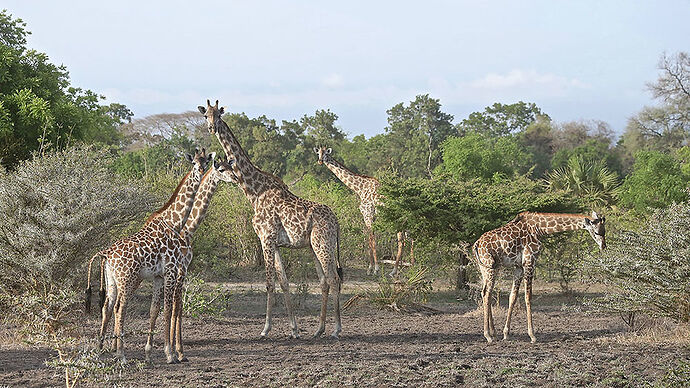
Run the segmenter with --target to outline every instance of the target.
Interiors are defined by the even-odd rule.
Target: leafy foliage
[[[675,201],[680,201],[686,198],[686,189],[690,180],[690,176],[684,174],[679,163],[671,155],[655,151],[640,151],[636,155],[633,171],[625,180],[621,189],[621,204],[642,213],[646,213],[649,208],[661,208],[667,206]]]
[[[106,150],[100,150],[94,147],[76,147],[59,152],[55,152],[20,163],[14,173],[4,172],[0,181],[0,283],[5,290],[17,293],[29,289],[44,293],[65,288],[75,281],[82,281],[83,269],[90,256],[108,243],[117,229],[140,217],[153,207],[153,197],[142,185],[119,178],[106,168],[112,160]]]
[[[441,163],[440,146],[446,138],[457,133],[452,124],[453,116],[441,111],[441,105],[439,100],[431,98],[427,95],[420,95],[406,107],[402,102],[388,110],[387,145],[386,151],[391,161],[392,168],[404,177],[414,177],[431,176],[433,169]]]
[[[91,91],[70,86],[68,73],[65,67],[51,64],[46,54],[25,48],[28,33],[25,28],[25,23],[20,19],[13,19],[10,14],[3,10],[0,14],[0,93],[0,164],[6,167],[15,167],[18,162],[30,158],[32,150],[42,152],[51,147],[63,148],[76,141],[115,143],[119,137],[115,127],[131,118],[132,113],[121,104],[113,104],[105,106],[97,104],[103,98]]]
[[[690,322],[690,202],[685,201],[654,212],[652,216],[639,231],[622,231],[609,241],[608,248],[599,256],[595,257],[594,263],[604,276],[604,281],[615,288],[615,292],[597,301],[597,305],[607,310],[624,313],[631,312],[643,312],[651,315],[668,317],[680,322]]]
[[[521,211],[554,211],[565,212],[579,210],[582,206],[573,197],[563,192],[550,192],[545,190],[540,183],[523,176],[490,182],[475,179],[470,181],[457,181],[444,176],[429,180],[413,179],[403,180],[383,179],[382,189],[385,199],[380,214],[381,223],[384,228],[392,230],[409,230],[416,239],[425,240],[439,240],[451,244],[475,241],[483,232],[498,227],[513,218]]]
[[[511,177],[517,174],[525,174],[532,165],[532,155],[525,151],[514,136],[506,136],[498,138],[493,138],[474,132],[461,137],[451,137],[442,144],[443,162],[442,169],[457,178],[462,179],[479,178],[489,180],[498,175],[504,177]]]
[[[527,103],[520,101],[513,104],[506,104],[496,103],[489,107],[485,108],[484,112],[476,112],[472,113],[458,125],[459,132],[478,132],[490,137],[500,137],[524,131],[529,125],[539,120],[550,120],[549,116],[542,112],[540,108],[533,103]]]
[[[563,190],[570,193],[586,202],[599,206],[604,206],[613,204],[618,196],[620,183],[618,179],[617,174],[611,171],[601,162],[589,161],[578,155],[569,159],[567,166],[559,169],[553,170],[546,175],[545,182],[547,186],[550,190]]]

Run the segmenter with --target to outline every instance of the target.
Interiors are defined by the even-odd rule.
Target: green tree
[[[402,103],[396,105],[387,111],[388,115],[388,124],[386,128],[387,152],[391,166],[399,174],[404,177],[420,177],[424,176],[431,177],[433,169],[441,163],[440,145],[446,138],[457,133],[452,124],[453,116],[441,111],[441,105],[439,101],[426,95],[419,95],[407,107]]]
[[[680,202],[687,198],[687,188],[690,181],[690,176],[684,174],[680,163],[671,155],[657,151],[640,151],[636,154],[632,173],[626,177],[622,187],[620,196],[622,205],[628,208],[633,209],[641,213],[646,213],[652,208],[663,208],[674,202]]]
[[[30,33],[25,29],[26,25],[21,19],[14,18],[4,9],[0,14],[0,93],[0,163],[6,167],[14,167],[21,160],[28,159],[33,151],[42,152],[51,147],[62,148],[76,141],[115,143],[118,139],[117,126],[130,119],[133,114],[121,104],[102,106],[97,103],[104,98],[88,90],[71,87],[67,70],[64,66],[57,66],[50,63],[46,54],[26,48],[26,36]]]
[[[474,178],[491,179],[498,176],[507,177],[526,173],[532,165],[532,155],[526,152],[515,136],[506,136],[498,138],[492,138],[477,132],[460,137],[451,137],[442,144],[443,163],[440,169],[457,178],[466,180]]]
[[[489,182],[478,179],[466,181],[456,180],[446,176],[440,176],[430,180],[414,178],[404,180],[384,178],[381,190],[385,197],[380,215],[381,225],[389,230],[409,230],[414,237],[422,241],[439,240],[449,244],[464,242],[469,243],[473,242],[483,233],[506,223],[520,212],[529,210],[540,211],[567,212],[581,209],[580,203],[566,192],[548,192],[540,182],[521,176],[497,182]]]
[[[496,103],[491,106],[485,108],[484,112],[476,112],[472,113],[457,126],[460,133],[471,132],[478,132],[493,137],[505,136],[511,134],[515,134],[523,131],[531,124],[539,120],[550,120],[549,116],[541,111],[542,110],[533,103],[527,103],[520,101],[513,104],[506,104]]]
[[[606,167],[602,161],[598,161],[587,159],[581,155],[574,155],[568,161],[567,165],[558,169],[553,170],[547,173],[545,180],[546,185],[549,189],[554,191],[563,190],[570,193],[575,196],[582,199],[587,203],[600,206],[605,206],[614,204],[618,195],[620,183],[617,174]]]

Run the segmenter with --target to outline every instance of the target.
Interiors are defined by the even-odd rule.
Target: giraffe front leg
[[[528,335],[530,336],[532,344],[536,342],[536,338],[534,334],[532,320],[531,298],[532,294],[532,274],[531,272],[525,275],[525,300],[527,321]]]
[[[155,327],[156,320],[160,310],[161,301],[163,297],[163,278],[154,278],[153,290],[150,311],[149,331],[147,341],[145,348],[145,355],[147,363],[152,361],[150,357],[153,346],[153,338]]]
[[[371,227],[367,227],[370,263],[367,271],[367,275],[378,275],[380,268],[378,262],[377,252],[377,248],[375,235]]]
[[[175,363],[175,359],[172,350],[172,339],[174,335],[174,323],[172,318],[173,312],[174,279],[171,279],[170,276],[166,276],[164,287],[163,299],[164,305],[164,343],[165,341],[164,350],[166,361],[169,365]]]
[[[179,282],[176,295],[175,295],[177,319],[176,320],[176,345],[177,357],[178,361],[183,362],[189,362],[188,358],[184,354],[182,340],[182,299],[183,291],[184,275]]]
[[[261,333],[261,338],[266,338],[272,327],[272,311],[274,303],[275,284],[274,281],[274,250],[270,246],[262,244],[263,248],[266,280],[267,297],[266,308],[265,326]]]
[[[275,256],[274,263],[282,291],[284,296],[284,300],[292,333],[291,336],[294,338],[299,338],[299,334],[295,314],[291,302],[291,295],[289,286],[289,282],[286,275],[279,252],[276,247],[274,252]]]
[[[395,258],[394,268],[389,274],[390,277],[397,277],[399,273],[399,269],[402,258],[404,246],[404,232],[397,232],[397,250]]]
[[[504,340],[508,340],[510,333],[510,329],[511,319],[515,301],[519,292],[519,288],[523,278],[523,270],[520,266],[514,270],[514,274],[513,285],[511,291],[505,326],[503,332],[504,336]]]

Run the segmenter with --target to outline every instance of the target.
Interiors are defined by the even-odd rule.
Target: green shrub
[[[608,248],[595,258],[594,263],[603,274],[606,282],[613,286],[614,292],[593,302],[595,306],[611,311],[627,314],[631,312],[640,312],[655,316],[668,317],[679,322],[690,322],[690,202],[683,202],[655,211],[645,224],[637,231],[622,231],[608,237]]]

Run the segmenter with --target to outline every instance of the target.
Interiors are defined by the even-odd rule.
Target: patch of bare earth
[[[513,323],[511,340],[488,345],[483,338],[481,317],[474,303],[438,300],[430,304],[445,312],[433,315],[409,314],[377,310],[361,303],[343,313],[343,331],[338,341],[327,337],[312,339],[311,334],[316,330],[319,296],[310,294],[303,297],[299,310],[300,339],[290,339],[282,303],[278,303],[272,331],[268,340],[258,338],[264,323],[265,295],[260,292],[237,291],[233,300],[234,309],[222,317],[186,318],[183,323],[185,351],[190,363],[166,365],[158,334],[153,365],[121,376],[118,384],[122,386],[154,386],[163,384],[186,387],[265,386],[493,386],[638,386],[658,381],[680,362],[690,363],[690,353],[687,341],[664,341],[662,337],[643,340],[628,340],[626,328],[619,318],[582,312],[577,301],[549,295],[544,290],[534,304],[537,344],[531,344],[526,333],[524,309],[518,308]],[[0,347],[0,386],[61,386],[62,379],[42,363],[51,353],[43,349],[31,349],[14,345]],[[129,314],[125,349],[129,359],[143,359],[146,327],[146,297],[141,297],[136,309]],[[505,311],[500,308],[496,314],[497,332],[502,332]],[[98,323],[95,314],[89,321],[92,336],[96,336]],[[333,328],[330,306],[327,333]]]

